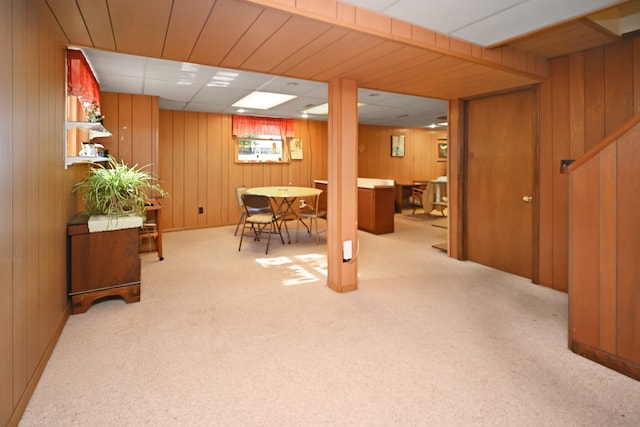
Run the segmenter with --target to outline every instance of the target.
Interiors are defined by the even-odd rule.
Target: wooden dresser
[[[89,232],[88,217],[80,214],[74,217],[68,224],[68,251],[69,293],[72,303],[72,314],[85,313],[94,302],[99,299],[111,296],[120,296],[128,303],[140,301],[141,269],[139,255],[139,228],[127,228],[110,231],[94,232]]]

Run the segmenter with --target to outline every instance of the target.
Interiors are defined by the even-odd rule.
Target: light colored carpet
[[[359,290],[337,295],[326,286],[325,232],[318,247],[309,236],[284,247],[277,239],[266,257],[263,244],[247,240],[239,253],[233,227],[166,233],[163,263],[152,253],[142,255],[142,301],[128,305],[119,299],[98,302],[85,313],[70,318],[22,420],[20,426],[362,426],[454,426],[459,425],[516,426],[640,426],[640,383],[570,352],[567,348],[567,296],[524,279],[473,263],[453,260],[430,245],[443,240],[447,230],[431,226],[431,220],[408,219],[398,214],[395,233],[377,236],[359,232]]]

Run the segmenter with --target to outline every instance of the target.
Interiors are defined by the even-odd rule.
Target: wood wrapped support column
[[[328,201],[328,230],[327,238],[328,286],[336,292],[347,292],[357,289],[357,260],[356,255],[358,251],[357,222],[357,206],[358,200],[357,177],[358,165],[357,161],[358,121],[357,103],[358,99],[358,89],[355,81],[346,79],[337,79],[329,82],[328,93],[329,112],[328,119],[329,144],[328,151],[328,180],[329,184]],[[350,261],[343,261],[343,243],[351,240],[353,257]]]

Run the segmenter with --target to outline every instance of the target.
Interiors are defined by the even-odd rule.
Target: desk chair
[[[251,230],[251,234],[255,241],[260,241],[263,233],[268,232],[268,239],[265,254],[268,254],[270,242],[271,234],[279,234],[283,245],[285,244],[281,231],[281,223],[287,227],[285,221],[283,221],[282,214],[277,214],[274,210],[268,197],[266,196],[245,193],[241,195],[245,212],[243,222],[243,227],[238,251],[240,251],[244,235],[246,234],[247,230]]]

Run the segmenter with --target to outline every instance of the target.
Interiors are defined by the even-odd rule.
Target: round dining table
[[[316,198],[323,191],[317,188],[311,187],[281,186],[266,186],[264,187],[255,187],[247,189],[247,193],[258,195],[266,196],[272,199],[276,207],[275,211],[282,216],[282,223],[288,216],[292,216],[299,220],[298,216],[293,207],[295,201],[299,198],[308,197],[312,197]],[[291,240],[287,229],[289,244]]]

